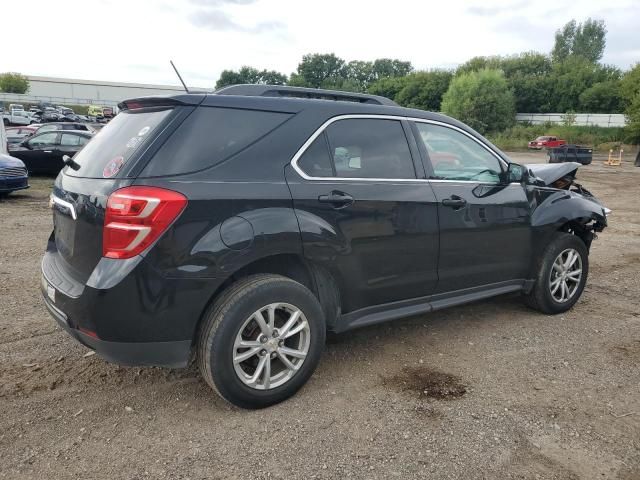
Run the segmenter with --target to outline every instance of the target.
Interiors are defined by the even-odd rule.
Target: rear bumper
[[[44,302],[49,312],[61,328],[83,345],[93,350],[105,360],[125,366],[158,366],[174,368],[187,367],[191,351],[191,340],[184,341],[131,343],[106,341],[96,338],[70,326],[68,322],[66,314],[52,304],[45,295]]]
[[[42,262],[42,280],[40,288],[48,310],[61,327],[82,344],[96,351],[102,357],[117,364],[174,367],[185,367],[190,360],[193,341],[199,319],[208,304],[218,282],[212,283],[212,279],[175,279],[165,278],[143,261],[135,262],[127,267],[124,263],[116,264],[127,268],[125,273],[99,270],[105,279],[97,285],[90,280],[81,283],[72,273],[67,265],[56,251],[47,251]],[[116,278],[115,283],[105,281]]]

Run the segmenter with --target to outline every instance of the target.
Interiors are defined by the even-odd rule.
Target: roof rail
[[[399,106],[395,102],[385,97],[374,95],[322,89],[272,85],[252,84],[241,84],[224,87],[213,93],[220,95],[256,96],[271,97],[278,97],[301,98],[332,100],[337,101],[346,101],[369,104],[393,106]]]

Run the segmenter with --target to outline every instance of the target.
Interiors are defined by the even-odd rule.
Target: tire
[[[581,296],[587,280],[589,264],[587,247],[579,237],[568,233],[557,233],[546,247],[536,266],[536,277],[534,287],[525,297],[525,303],[532,308],[546,314],[557,314],[565,312],[572,308]],[[578,256],[566,272],[563,280],[561,267],[554,268],[554,263],[558,261],[567,264],[569,252],[574,252]],[[563,291],[562,282],[567,286],[567,290]],[[576,270],[580,270],[580,275],[576,274]],[[565,301],[561,297],[566,297]],[[558,260],[561,254],[562,258]]]
[[[284,276],[268,274],[258,274],[239,280],[222,293],[205,315],[199,334],[197,352],[199,369],[206,382],[225,400],[239,407],[250,409],[263,408],[280,402],[295,394],[312,375],[319,362],[325,341],[326,329],[323,311],[316,297],[305,286]],[[259,326],[254,315],[260,311],[268,324],[270,310],[275,304],[273,325],[276,331],[266,330]],[[256,349],[260,351],[235,364],[233,357],[251,353]],[[277,332],[278,328],[287,329],[287,321],[295,316],[295,322],[288,332]],[[252,383],[247,377],[255,375],[262,362],[263,367],[257,381]],[[306,350],[305,358],[289,357],[285,352],[295,351],[297,355]],[[252,344],[251,348],[239,346],[238,340]],[[303,329],[289,337],[284,337],[298,328]],[[271,373],[269,383],[266,380],[267,367]],[[265,331],[270,332],[271,337],[263,336]],[[280,358],[284,357],[289,362],[289,366]]]

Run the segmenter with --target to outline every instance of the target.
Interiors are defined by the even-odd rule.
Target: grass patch
[[[611,148],[617,148],[625,139],[624,127],[570,126],[553,124],[531,125],[518,124],[503,131],[487,136],[491,141],[502,150],[520,150],[527,149],[527,143],[540,135],[552,135],[565,140],[569,143],[590,146],[597,150],[607,151]]]

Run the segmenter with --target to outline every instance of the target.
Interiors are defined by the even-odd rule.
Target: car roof
[[[51,133],[58,133],[67,134],[69,133],[74,134],[78,134],[84,136],[91,137],[92,135],[93,134],[89,131],[81,130],[50,130],[52,131],[47,131],[38,133],[37,136],[46,134]]]
[[[402,107],[389,99],[379,96],[329,90],[265,85],[236,85],[210,93],[187,93],[178,95],[141,97],[126,100],[118,104],[118,108],[122,111],[135,108],[181,105],[249,109],[296,114],[306,111],[316,113],[325,120],[340,115],[353,115],[362,114],[395,116],[436,121],[452,125],[473,135],[491,146],[507,163],[512,161],[487,139],[464,123],[440,113]]]
[[[402,107],[387,98],[379,96],[329,90],[263,85],[236,85],[211,93],[193,93],[165,96],[154,96],[134,98],[123,101],[117,106],[122,110],[133,108],[176,105],[207,106],[254,109],[294,113],[298,113],[304,110],[320,110],[324,115],[331,116],[346,114],[370,114],[403,116],[447,122],[465,129],[470,128],[454,119],[442,114],[416,109]],[[291,95],[276,95],[271,92],[291,93]],[[305,98],[301,98],[302,94],[309,95]],[[314,94],[322,98],[313,98]]]

